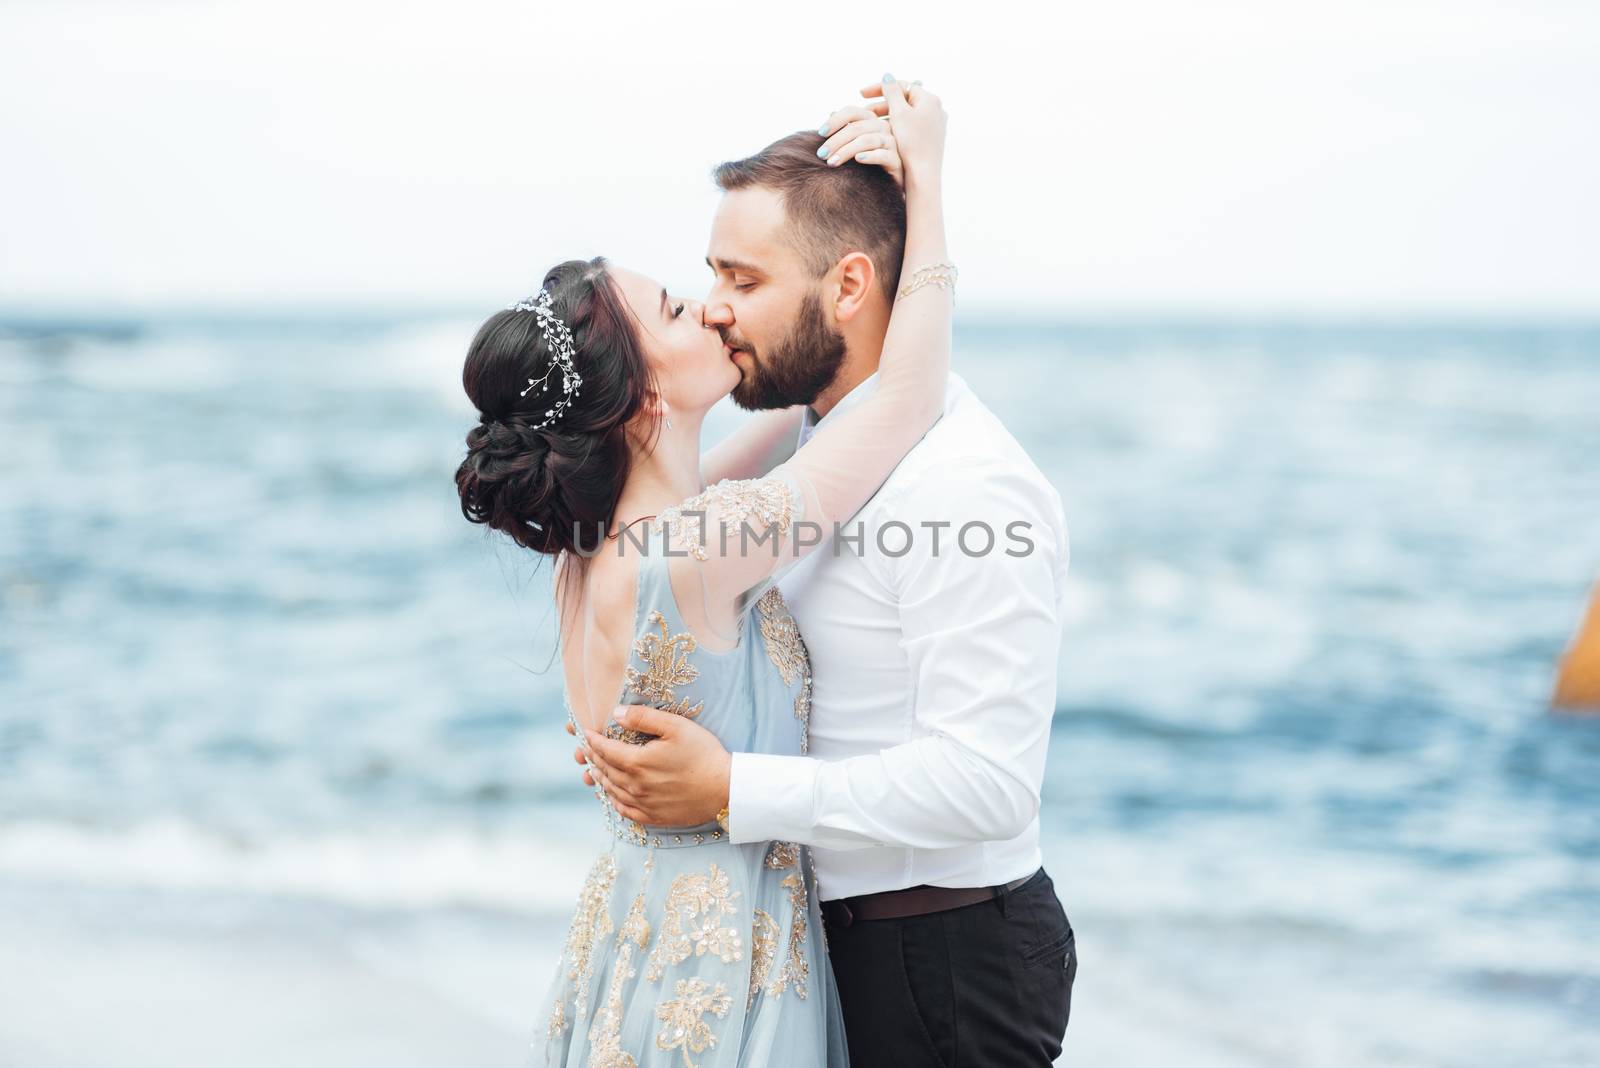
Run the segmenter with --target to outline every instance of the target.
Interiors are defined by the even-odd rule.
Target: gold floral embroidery
[[[766,641],[768,657],[783,677],[785,684],[792,684],[807,655],[797,625],[788,610],[779,586],[772,586],[759,598],[758,605],[762,613],[761,631]]]
[[[650,933],[650,924],[644,914],[644,896],[641,892],[635,899],[619,933],[619,946],[630,941],[641,950],[647,946]]]
[[[801,726],[801,754],[808,752],[809,721],[813,683],[809,655],[797,625],[778,587],[772,585],[757,602],[762,614],[760,625],[769,658],[777,668],[786,685],[792,685],[798,675],[801,679],[801,687],[794,700],[794,713]]]
[[[645,976],[650,981],[660,981],[666,967],[680,963],[692,955],[714,954],[725,963],[741,959],[740,934],[735,928],[721,926],[722,917],[733,914],[737,908],[733,901],[740,896],[739,891],[732,890],[729,875],[712,863],[708,874],[686,873],[678,875],[670,886],[665,904],[666,916],[651,953]]]
[[[751,969],[749,993],[747,1000],[747,1010],[752,1006],[757,995],[765,983],[776,953],[779,928],[777,921],[763,909],[755,908],[752,932]]]
[[[758,908],[755,939],[760,940],[763,929],[760,918],[765,917],[772,926],[765,945],[758,941],[752,952],[752,1004],[754,999],[754,987],[764,982],[769,996],[778,996],[793,983],[797,998],[806,999],[809,970],[805,947],[808,915],[807,892],[800,864],[801,850],[797,843],[776,841],[770,845],[763,862],[764,867],[770,870],[793,870],[779,884],[789,890],[792,915],[786,956],[777,974],[767,983],[766,978],[772,958],[775,954],[778,924]],[[758,978],[756,963],[761,961]]]
[[[806,855],[807,865],[810,871],[812,885],[818,901],[826,900],[821,890],[820,881],[817,879],[813,852],[808,851]],[[828,953],[827,924],[819,924],[819,934],[821,939],[823,952]]]
[[[641,892],[635,898],[619,931],[617,957],[612,973],[605,1004],[591,1026],[589,1037],[591,1048],[590,1068],[637,1068],[636,1059],[620,1047],[620,1033],[623,1014],[622,985],[638,973],[631,962],[635,949],[642,950],[649,942],[650,926],[645,914],[645,896]]]
[[[780,540],[791,528],[794,510],[794,501],[787,482],[771,476],[758,479],[721,480],[680,504],[665,508],[651,525],[670,532],[669,550],[676,552],[686,551],[702,562],[708,559],[703,542],[710,511],[715,509],[719,527],[726,532],[731,547],[746,548],[759,547],[772,537],[767,531],[775,529]],[[743,524],[748,521],[753,530],[751,535],[743,535]]]
[[[792,981],[796,997],[806,999],[809,967],[805,951],[808,909],[806,890],[802,874],[798,870],[783,878],[781,885],[789,889],[792,914],[787,954],[777,974],[767,986],[767,994],[774,997],[782,993]]]
[[[634,652],[645,664],[644,671],[630,666],[626,672],[626,683],[646,702],[686,718],[696,718],[703,708],[703,701],[690,705],[687,698],[678,698],[674,688],[692,683],[699,675],[699,671],[687,658],[698,647],[695,637],[686,631],[670,636],[666,620],[658,609],[649,614],[649,623],[660,631],[641,635],[634,644]],[[633,744],[641,744],[655,736],[623,727],[613,722],[607,726],[606,735]]]
[[[596,942],[610,934],[614,928],[609,913],[609,900],[617,872],[615,859],[608,853],[598,858],[588,873],[579,894],[577,907],[570,926],[563,956],[568,963],[567,979],[574,984],[574,1019],[581,1020],[587,1013],[594,950]],[[563,1012],[562,1027],[566,1023]]]
[[[648,841],[648,835],[643,825],[636,821],[622,816],[616,810],[608,794],[602,803],[606,806],[605,818],[614,835],[621,840],[634,845],[645,845]]]
[[[563,997],[556,997],[547,1030],[548,1038],[552,1040],[558,1039],[564,1032],[566,1028],[565,1003]]]
[[[664,1023],[656,1038],[657,1048],[665,1051],[680,1050],[685,1068],[697,1068],[689,1053],[699,1053],[716,1046],[716,1037],[704,1016],[708,1011],[719,1017],[725,1017],[731,1008],[731,997],[721,981],[708,991],[706,981],[698,977],[676,981],[675,998],[658,1004],[656,1016]]]
[[[802,755],[808,754],[809,744],[809,723],[813,685],[812,677],[809,671],[805,676],[803,686],[796,696],[794,704],[794,715],[801,725],[800,751]]]
[[[788,842],[772,842],[764,861],[764,866],[771,870],[781,870],[795,867],[798,861],[799,853],[799,848],[796,843]]]

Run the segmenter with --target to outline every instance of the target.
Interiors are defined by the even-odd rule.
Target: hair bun
[[[600,549],[633,460],[628,426],[645,407],[653,380],[627,303],[605,271],[604,259],[565,261],[546,273],[540,290],[575,339],[571,352],[553,341],[537,316],[513,309],[496,312],[480,326],[470,345],[462,374],[463,388],[481,418],[466,434],[467,454],[455,473],[465,518],[501,531],[526,548],[552,555],[565,549]],[[583,402],[554,422],[547,418],[550,398],[528,395],[522,385],[561,366],[565,354],[583,383]]]
[[[529,548],[541,549],[542,533],[523,525],[523,517],[542,515],[550,509],[557,491],[545,461],[550,451],[541,433],[513,420],[489,419],[470,429],[466,435],[467,455],[456,472],[456,480],[465,516],[473,522],[485,523],[504,531]]]
[[[469,454],[481,454],[491,460],[504,462],[515,461],[533,454],[541,459],[550,452],[552,432],[548,429],[536,429],[527,417],[515,413],[503,419],[486,418],[468,434]]]

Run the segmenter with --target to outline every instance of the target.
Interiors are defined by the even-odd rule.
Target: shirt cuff
[[[813,830],[815,785],[819,761],[808,757],[736,752],[731,755],[729,790],[729,841],[736,843],[767,841],[808,841]]]

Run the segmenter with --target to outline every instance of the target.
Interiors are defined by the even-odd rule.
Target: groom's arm
[[[842,849],[884,845],[930,848],[1009,839],[1022,832],[1037,813],[1048,733],[1053,715],[1060,633],[1057,595],[1067,564],[1067,537],[1058,499],[1015,471],[978,465],[938,471],[909,485],[894,516],[916,532],[905,556],[874,558],[899,600],[902,634],[910,665],[915,738],[877,753],[839,760],[746,753],[730,754],[700,725],[650,708],[626,708],[624,725],[662,736],[645,746],[629,746],[589,732],[590,757],[623,815],[650,825],[684,825],[708,820],[727,802],[731,838],[737,842],[778,839]],[[997,539],[991,552],[973,557],[962,552],[956,539],[964,523],[987,522]],[[926,523],[949,523],[940,529],[937,551]]]
[[[902,644],[909,660],[914,739],[876,753],[834,761],[750,753],[733,753],[729,774],[730,837],[734,841],[787,840],[839,849],[886,845],[929,849],[1016,838],[1037,815],[1048,735],[1055,705],[1061,622],[1057,597],[1066,566],[1066,533],[1058,499],[1018,471],[998,465],[977,464],[926,474],[897,499],[892,516],[913,528],[912,548],[904,557],[873,557],[899,598]],[[994,531],[995,547],[987,553],[968,556],[956,539],[964,524],[982,522]],[[968,531],[968,547],[981,550],[988,537],[977,527]],[[937,550],[928,524],[940,524]]]

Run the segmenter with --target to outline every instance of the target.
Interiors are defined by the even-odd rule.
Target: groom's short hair
[[[780,194],[794,244],[816,277],[821,277],[849,252],[864,251],[872,260],[885,296],[893,303],[904,257],[906,218],[905,198],[891,176],[880,167],[851,161],[839,166],[830,166],[816,154],[825,139],[814,131],[801,131],[779,139],[752,156],[719,164],[712,173],[717,186],[725,192],[752,187],[768,188]]]

